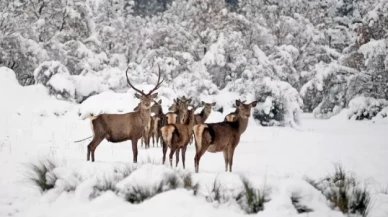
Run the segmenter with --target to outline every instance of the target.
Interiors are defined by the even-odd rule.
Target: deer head
[[[160,86],[162,82],[163,84],[164,78],[160,81],[161,75],[160,71],[160,67],[158,64],[158,79],[157,83],[153,89],[146,94],[141,89],[141,91],[132,85],[129,79],[128,74],[129,68],[127,69],[126,74],[127,81],[128,85],[136,91],[135,96],[136,98],[140,99],[140,103],[137,108],[139,109],[140,108],[145,110],[149,110],[151,108],[151,104],[154,99],[158,96],[158,93],[154,93],[152,92],[156,91]]]
[[[151,107],[151,112],[157,114],[163,113],[162,112],[162,107],[161,105],[162,101],[161,99],[158,101],[154,101],[154,103]]]
[[[251,114],[251,109],[257,105],[257,101],[254,101],[248,104],[244,104],[245,101],[236,100],[236,105],[238,109],[238,113],[237,115],[243,119],[249,119],[249,118]]]
[[[171,112],[176,112],[178,110],[179,102],[179,98],[176,99],[174,99],[173,102],[173,104],[167,109]]]
[[[192,100],[191,98],[187,98],[184,96],[179,100],[178,109],[179,111],[184,113],[185,114],[188,110],[189,104],[190,104]]]
[[[202,103],[202,106],[204,106],[204,112],[208,114],[211,112],[213,106],[217,105],[216,104],[215,102],[211,103],[205,103],[204,101],[200,102]]]

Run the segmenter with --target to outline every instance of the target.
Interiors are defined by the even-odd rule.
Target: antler
[[[158,72],[159,76],[158,74],[158,79],[157,83],[153,89],[147,94],[149,95],[153,93],[151,92],[153,92],[159,88],[161,83],[163,83],[164,79],[163,77],[162,81],[160,81],[161,75],[160,71],[160,67],[158,63]]]
[[[130,86],[132,88],[137,92],[143,95],[144,95],[146,94],[142,91],[141,91],[133,86],[130,82],[129,79],[128,75],[129,67],[128,67],[126,71],[126,74],[127,82]]]

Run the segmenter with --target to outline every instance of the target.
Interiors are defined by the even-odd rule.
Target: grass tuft
[[[128,202],[135,204],[141,203],[142,202],[153,197],[158,194],[171,190],[184,187],[180,181],[179,177],[175,174],[170,174],[172,175],[167,176],[165,180],[161,181],[160,183],[153,187],[132,186],[130,191],[126,193],[125,198]]]
[[[335,164],[334,167],[335,168],[334,173],[329,175],[319,182],[315,181],[307,181],[311,184],[321,192],[330,202],[333,209],[337,209],[346,214],[353,214],[360,215],[364,217],[368,216],[371,206],[370,194],[366,188],[361,188],[357,181],[355,177],[345,170],[341,164]]]
[[[26,175],[28,180],[42,192],[42,193],[54,188],[55,184],[55,183],[58,178],[52,171],[57,167],[56,163],[53,160],[47,159],[43,160],[41,160],[36,163],[31,163],[27,165],[28,169],[27,175]]]
[[[216,178],[213,183],[213,185],[209,195],[205,197],[208,202],[216,202],[221,203],[223,198],[221,195],[221,190],[220,192],[221,186],[218,182]]]
[[[118,179],[112,178],[105,176],[104,177],[97,180],[97,184],[93,187],[93,191],[89,198],[93,199],[99,196],[103,193],[109,191],[115,192],[116,193],[118,189],[117,190],[116,186],[118,182]]]
[[[264,210],[264,203],[269,202],[268,194],[266,191],[266,189],[262,190],[254,188],[246,177],[241,177],[241,180],[243,184],[244,189],[241,196],[242,196],[240,200],[239,199],[239,203],[242,209],[248,214],[254,214]]]

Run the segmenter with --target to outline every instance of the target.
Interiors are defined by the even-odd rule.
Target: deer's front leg
[[[136,163],[137,163],[138,150],[137,145],[138,139],[132,139],[132,144],[133,158],[133,162]]]

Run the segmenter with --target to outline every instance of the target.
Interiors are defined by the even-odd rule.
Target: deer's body
[[[91,125],[93,133],[93,140],[89,143],[87,153],[87,160],[89,161],[91,156],[93,163],[95,160],[95,151],[99,144],[105,139],[110,142],[116,143],[131,140],[132,144],[133,158],[133,162],[136,163],[138,154],[137,143],[139,139],[143,136],[145,127],[150,124],[151,102],[153,99],[157,97],[157,93],[152,92],[158,89],[163,80],[160,83],[160,67],[159,70],[158,84],[147,94],[135,88],[130,82],[128,76],[128,70],[126,71],[127,81],[130,86],[137,92],[135,95],[141,101],[135,111],[123,114],[101,114],[97,116],[89,115],[89,119],[91,120]]]
[[[186,149],[191,137],[192,133],[192,128],[194,124],[194,112],[196,108],[192,108],[194,109],[188,110],[187,118],[183,119],[184,123],[168,124],[162,127],[161,130],[163,142],[163,165],[165,162],[166,153],[169,146],[170,151],[169,158],[171,167],[172,165],[172,159],[175,152],[176,152],[176,166],[178,166],[179,160],[179,153],[182,148],[182,160],[183,168],[185,168],[185,159]]]
[[[202,104],[204,107],[201,112],[200,114],[195,114],[194,117],[194,121],[195,125],[200,124],[206,123],[205,122],[211,113],[213,105],[214,107],[216,103],[206,103],[202,101]],[[190,144],[192,144],[193,138],[193,134],[190,139]]]
[[[244,133],[247,127],[250,114],[251,107],[256,105],[256,102],[252,102],[251,104],[242,104],[239,100],[235,102],[240,109],[235,122],[223,122],[207,124],[203,124],[195,125],[193,128],[196,142],[195,145],[196,146],[195,165],[196,173],[199,169],[199,162],[201,157],[206,151],[214,153],[219,152],[223,152],[225,161],[225,170],[227,171],[229,165],[229,171],[232,172],[233,157],[235,149],[239,143],[241,135]]]
[[[153,143],[154,148],[155,147],[155,143],[156,141],[156,146],[158,146],[158,143],[161,136],[160,130],[162,126],[163,126],[167,123],[166,118],[163,112],[163,110],[161,105],[162,101],[160,99],[157,103],[156,101],[155,103],[151,109],[151,112],[155,113],[155,115],[151,116],[151,121],[150,125],[151,125],[150,135],[152,139]]]

